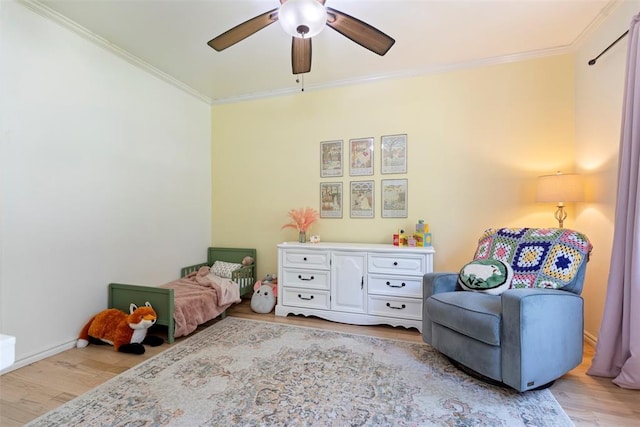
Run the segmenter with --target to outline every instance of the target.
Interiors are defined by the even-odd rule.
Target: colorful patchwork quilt
[[[514,275],[510,288],[549,288],[560,289],[571,282],[584,262],[587,262],[592,246],[586,236],[574,230],[557,228],[503,228],[487,230],[479,240],[479,244],[473,259],[498,259],[512,266]]]

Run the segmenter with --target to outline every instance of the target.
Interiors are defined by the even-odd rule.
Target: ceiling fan
[[[366,23],[335,9],[324,6],[325,0],[280,0],[281,6],[250,19],[232,28],[209,41],[208,45],[217,51],[221,51],[233,45],[275,22],[279,21],[286,32],[292,35],[292,68],[293,74],[309,73],[311,67],[311,59],[312,53],[311,38],[319,33],[326,25],[358,44],[382,56],[393,46],[395,40],[379,30]]]

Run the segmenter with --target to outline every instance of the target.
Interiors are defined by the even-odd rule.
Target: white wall
[[[589,192],[587,202],[579,210],[576,227],[587,234],[595,245],[588,269],[583,294],[585,301],[585,329],[589,338],[595,341],[601,321],[606,293],[614,225],[619,144],[628,37],[622,40],[601,57],[594,66],[587,66],[588,60],[592,59],[629,28],[633,16],[640,12],[640,0],[626,1],[621,3],[580,48],[575,56],[576,114],[576,163],[579,171],[587,177]]]
[[[108,282],[161,284],[178,277],[180,267],[205,260],[211,232],[210,106],[140,69],[90,41],[16,3],[0,2],[0,294],[0,333],[17,336],[16,358],[19,366],[70,346],[89,317],[106,307]]]

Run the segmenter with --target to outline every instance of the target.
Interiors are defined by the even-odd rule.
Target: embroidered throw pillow
[[[470,291],[484,292],[490,294],[499,295],[510,287],[513,276],[513,270],[509,265],[499,260],[493,259],[479,259],[466,264],[460,271],[458,278],[458,284],[464,289]]]
[[[215,275],[224,278],[231,278],[232,272],[242,267],[242,264],[236,263],[232,263],[221,261],[215,261],[210,271]]]

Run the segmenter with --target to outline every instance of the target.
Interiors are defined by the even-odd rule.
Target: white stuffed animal
[[[270,284],[263,284],[259,280],[254,286],[254,293],[251,299],[251,307],[254,312],[261,313],[270,313],[275,306],[276,298],[275,294],[277,291],[276,285]]]

